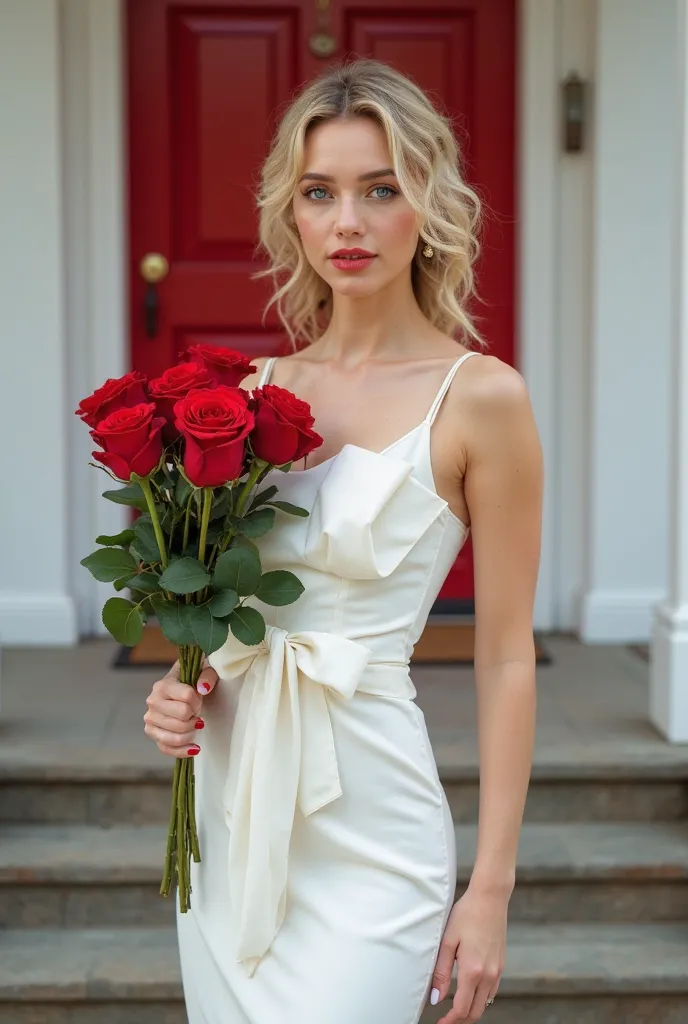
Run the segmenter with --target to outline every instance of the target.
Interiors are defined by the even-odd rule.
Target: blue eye
[[[394,189],[386,185],[381,186],[376,186],[373,190],[374,193],[381,190],[387,193],[387,195],[380,196],[376,197],[382,199],[387,199],[398,194]]]
[[[314,200],[319,201],[327,196],[328,190],[321,186],[315,186],[306,190],[303,194],[307,197]],[[317,197],[313,194],[317,192],[326,194],[325,195]]]

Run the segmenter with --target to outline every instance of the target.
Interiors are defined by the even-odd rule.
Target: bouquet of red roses
[[[260,612],[246,602],[252,595],[272,606],[294,603],[304,589],[298,578],[286,569],[263,572],[256,540],[273,526],[277,512],[305,517],[308,511],[275,498],[277,486],[258,489],[264,477],[275,467],[284,471],[323,442],[314,429],[310,407],[285,389],[268,384],[249,393],[238,385],[257,368],[240,352],[200,343],[181,354],[181,362],[151,381],[138,371],[110,380],[81,402],[76,412],[90,428],[91,437],[102,450],[92,453],[102,469],[125,486],[103,492],[103,497],[139,510],[133,525],[116,536],[99,536],[95,541],[102,546],[80,562],[100,581],[111,582],[118,593],[128,588],[132,598],[112,597],[105,603],[101,618],[116,641],[133,647],[140,640],[145,623],[154,613],[165,637],[178,648],[180,680],[195,687],[205,656],[222,647],[230,631],[243,643],[254,646],[265,637],[265,622]],[[175,873],[182,913],[190,907],[190,861],[200,862],[194,803],[194,762],[190,759],[176,759],[168,839],[161,893],[167,896]]]

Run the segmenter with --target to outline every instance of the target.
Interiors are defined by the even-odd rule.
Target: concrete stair
[[[35,928],[158,927],[174,925],[174,901],[158,896],[165,832],[163,826],[5,825],[0,832],[0,929]],[[519,852],[518,885],[511,901],[510,920],[545,924],[550,921],[627,923],[688,921],[688,823],[664,823],[524,825]],[[457,899],[469,881],[476,843],[476,826],[456,826],[458,860]]]
[[[519,856],[517,887],[510,908],[509,956],[498,999],[484,1019],[502,1024],[688,1024],[688,762],[679,754],[660,758],[630,757],[622,763],[541,761],[534,768]],[[104,763],[32,764],[0,763],[0,1024],[185,1024],[174,929],[174,902],[158,895],[171,772],[167,762],[148,768]],[[438,760],[455,819],[459,860],[457,896],[469,878],[476,841],[477,779],[475,767]],[[433,1024],[450,1008],[449,1004],[425,1010],[421,1024]]]
[[[686,965],[688,924],[651,924],[631,925],[588,924],[532,925],[517,923],[510,926],[511,956],[490,1019],[498,1024],[593,1024],[685,1024],[688,1001],[688,971]],[[95,1024],[185,1024],[175,934],[172,928],[75,929],[66,934],[62,928],[0,932],[0,1020],[5,1024]],[[449,1007],[449,1003],[426,1011],[421,1024],[435,1022]]]

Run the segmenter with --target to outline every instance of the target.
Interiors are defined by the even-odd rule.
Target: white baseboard
[[[28,593],[0,592],[0,646],[18,645],[23,646],[74,646],[78,641],[77,615],[74,601],[69,595],[57,593]]]
[[[580,604],[580,623],[579,630],[581,641],[588,643],[599,643],[648,642],[652,634],[654,611],[657,604],[666,596],[662,590],[649,588],[645,590],[594,590],[583,594]]]

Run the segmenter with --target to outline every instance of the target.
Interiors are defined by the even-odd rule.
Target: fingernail
[[[189,748],[187,752],[189,756],[193,756],[197,755],[200,751],[200,747],[196,745],[194,745]]]
[[[204,728],[205,723],[202,719],[198,718],[195,723],[195,729],[199,730]]]
[[[203,681],[198,683],[198,690],[203,693],[209,693],[211,688],[209,682]]]
[[[431,1005],[435,1005],[438,1003],[440,994],[439,989],[433,987],[430,999]]]

